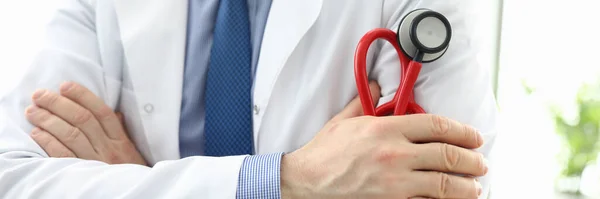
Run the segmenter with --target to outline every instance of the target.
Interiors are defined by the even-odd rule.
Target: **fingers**
[[[360,116],[364,115],[363,109],[361,104],[360,97],[356,96],[339,114],[334,117],[331,121],[339,121],[339,120],[351,118]],[[371,81],[369,85],[371,92],[371,96],[373,100],[374,104],[378,104],[381,94],[379,85],[375,81]]]
[[[488,170],[487,164],[485,165],[483,156],[480,153],[452,145],[441,143],[429,143],[427,144],[419,144],[415,146],[417,154],[415,165],[412,167],[417,170],[426,170],[460,174],[472,176],[482,176],[486,174]]]
[[[72,126],[63,120],[57,117],[46,110],[35,106],[29,106],[26,111],[26,117],[33,125],[45,130],[44,132],[46,132],[50,134],[59,141],[76,155],[81,158],[90,158],[95,157],[95,151],[87,137],[82,133],[79,129]]]
[[[49,156],[52,157],[60,158],[69,157],[76,158],[75,154],[49,133],[43,130],[38,128],[34,128],[31,133],[31,136],[34,141],[39,144]]]
[[[474,128],[444,117],[430,114],[414,114],[416,115],[398,116],[386,117],[385,119],[389,120],[390,124],[395,126],[396,132],[401,132],[407,139],[414,143],[442,142],[470,149],[474,149],[483,145],[483,138]]]
[[[61,95],[62,95],[80,105],[91,112],[93,115],[99,122],[103,128],[107,136],[112,139],[119,139],[125,136],[124,130],[119,119],[111,108],[105,104],[103,100],[98,97],[93,93],[85,87],[75,83],[71,82],[66,82],[61,85],[60,89]]]
[[[91,142],[95,146],[100,147],[104,145],[105,136],[106,136],[103,129],[92,113],[85,108],[67,98],[55,93],[45,90],[38,90],[33,94],[32,101],[38,106],[49,111],[53,115],[58,117],[73,126],[81,130]],[[57,132],[51,131],[51,133],[59,133]]]
[[[121,123],[125,123],[123,116],[123,114],[119,112],[117,112],[115,113]]]
[[[373,104],[376,106],[378,104],[381,97],[381,89],[379,85],[376,81],[371,81],[370,80],[369,85],[371,92],[371,99],[373,100]],[[358,116],[360,116],[364,115],[364,111],[361,104],[357,117]],[[357,98],[359,102],[360,104],[360,97]]]
[[[415,175],[410,179],[414,179],[413,188],[415,195],[424,198],[450,198],[473,199],[477,199],[482,191],[481,185],[475,179],[451,175],[439,172],[416,171],[410,175]]]

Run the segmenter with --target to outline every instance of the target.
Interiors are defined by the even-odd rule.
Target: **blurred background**
[[[502,12],[494,22],[500,24],[499,48],[496,73],[497,97],[502,116],[502,127],[494,153],[494,166],[496,170],[492,192],[492,199],[519,198],[600,198],[600,166],[596,160],[599,156],[600,92],[600,32],[600,0],[573,0],[567,1],[545,0],[504,0],[503,6],[496,8]]]
[[[538,199],[600,199],[600,145],[599,141],[600,109],[600,35],[600,0],[572,0],[568,1],[548,0],[486,0],[481,3],[481,16],[478,25],[484,48],[478,58],[483,66],[488,66],[493,76],[491,84],[495,86],[499,109],[501,113],[501,128],[494,152],[492,165],[494,172],[491,199],[533,198]],[[56,5],[57,0],[0,0],[0,96],[6,93],[18,80],[42,42],[44,26]]]

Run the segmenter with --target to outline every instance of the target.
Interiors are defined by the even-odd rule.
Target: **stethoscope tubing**
[[[442,14],[426,9],[417,9],[406,15],[401,21],[397,33],[391,30],[382,28],[373,29],[365,34],[360,40],[356,48],[354,60],[355,79],[364,114],[374,116],[399,115],[425,113],[425,110],[416,103],[414,99],[414,88],[423,64],[433,61],[439,58],[444,54],[448,47],[452,33],[449,21]],[[378,107],[376,107],[371,97],[371,93],[367,71],[366,62],[368,50],[372,43],[378,39],[383,39],[392,44],[395,49],[400,61],[401,69],[400,77],[401,81],[392,100]],[[442,24],[444,28],[427,26],[420,33],[423,38],[419,38],[418,27],[425,18],[437,19],[438,23],[428,21],[434,25]],[[444,31],[445,38],[441,41],[439,36],[433,33],[438,31]],[[423,41],[429,41],[430,46],[424,45],[420,39],[426,39]],[[436,46],[431,46],[432,40]]]
[[[402,51],[399,45],[396,33],[388,29],[379,28],[367,32],[360,40],[356,49],[354,59],[355,81],[358,89],[362,107],[365,115],[376,116],[382,116],[390,114],[399,115],[404,115],[407,111],[413,113],[426,113],[423,109],[414,102],[413,93],[413,89],[421,67],[421,63],[409,59]],[[371,89],[370,91],[366,63],[366,59],[369,47],[376,39],[383,39],[391,43],[397,51],[401,65],[401,82],[395,95],[394,99],[376,108],[371,96]]]
[[[413,89],[418,78],[418,76],[422,67],[422,64],[416,61],[410,61],[407,67],[402,68],[406,71],[402,77],[401,82],[402,82],[400,86],[398,91],[399,95],[398,100],[394,109],[394,115],[403,115],[407,113],[407,109],[412,106],[409,106],[410,99],[414,100],[413,95]],[[419,113],[425,113],[424,111],[420,112],[422,108],[419,110],[411,110],[412,112]],[[411,105],[416,107],[416,103]],[[406,96],[408,97],[401,97]]]

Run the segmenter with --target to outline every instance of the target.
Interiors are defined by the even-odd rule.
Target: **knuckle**
[[[99,108],[96,114],[99,120],[104,121],[112,117],[114,113],[113,111],[110,107],[106,106],[101,106],[103,107]]]
[[[85,92],[84,88],[83,90],[82,88],[79,84],[75,84],[75,83],[71,86],[73,87],[69,90],[73,91],[73,97],[77,99],[82,99],[83,95],[84,97]]]
[[[51,140],[49,136],[37,128],[32,131],[33,138],[35,142],[43,148],[46,149],[50,144],[52,140]],[[36,131],[38,132],[35,132]]]
[[[381,119],[371,119],[373,120],[369,120],[368,124],[365,130],[366,130],[366,133],[368,133],[372,135],[381,135],[385,134],[387,129],[387,125],[388,125],[386,121]]]
[[[76,125],[80,125],[86,123],[92,119],[93,117],[93,116],[87,109],[80,107],[79,107],[75,110],[75,114],[73,116],[73,121],[75,124]]]
[[[483,154],[479,154],[478,152],[478,155],[476,157],[476,161],[478,172],[479,170],[482,175],[485,174],[485,166],[486,168],[485,164]]]
[[[442,144],[441,147],[442,154],[444,158],[444,164],[447,170],[451,171],[455,169],[458,165],[461,157],[459,152],[458,149],[448,144]]]
[[[399,160],[405,160],[410,159],[416,156],[416,152],[407,149],[407,148],[395,146],[380,146],[375,154],[375,161],[383,165],[396,165],[394,164],[401,162],[405,162]]]
[[[54,93],[49,92],[45,92],[42,96],[41,98],[46,100],[46,103],[48,107],[54,107],[56,104],[58,100],[59,96],[54,94]]]
[[[450,128],[450,120],[444,117],[437,115],[431,115],[430,118],[431,116],[432,131],[433,135],[438,136],[443,136],[447,134]]]
[[[478,143],[479,142],[477,136],[478,138],[477,132],[475,129],[467,125],[462,124],[462,130],[464,135],[465,141],[469,141],[477,145]]]
[[[36,127],[32,129],[31,134],[32,136],[39,137],[41,135],[42,131],[40,128]]]
[[[71,143],[77,140],[78,137],[81,136],[81,132],[79,128],[73,127],[69,129],[64,136],[64,141],[69,143],[69,142]]]
[[[67,97],[75,100],[78,101],[82,100],[84,96],[84,90],[80,85],[76,83],[72,83],[71,86],[72,87],[65,92],[65,93]]]
[[[445,173],[439,173],[439,182],[438,197],[441,198],[447,198],[450,194],[449,192],[451,188],[452,184],[452,183],[451,179],[449,175]]]
[[[331,133],[337,132],[337,129],[343,126],[342,122],[338,121],[332,121],[332,122],[328,124],[329,129],[328,127],[326,131],[326,132]]]
[[[400,155],[398,151],[390,147],[379,147],[378,151],[375,154],[376,161],[381,164],[386,164],[386,165],[394,162]]]
[[[461,124],[462,128],[462,132],[464,137],[464,140],[470,140],[468,141],[474,140],[474,138],[473,134],[470,130],[470,129],[467,125]]]
[[[41,111],[36,112],[36,116],[38,121],[41,122],[54,122],[50,120],[53,118],[52,117],[52,114],[47,111],[43,110],[39,110]]]

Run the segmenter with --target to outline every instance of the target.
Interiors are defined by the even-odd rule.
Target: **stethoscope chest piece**
[[[404,54],[413,60],[425,63],[434,61],[440,58],[447,51],[452,35],[451,27],[449,21],[440,13],[426,9],[418,9],[413,11],[412,11],[403,18],[398,28],[397,34],[399,45]]]

